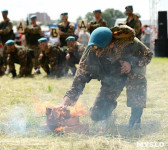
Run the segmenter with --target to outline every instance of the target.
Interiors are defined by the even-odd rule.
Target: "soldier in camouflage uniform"
[[[127,16],[128,16],[125,22],[123,23],[134,29],[136,34],[136,36],[140,41],[141,37],[141,21],[140,21],[138,16],[134,14],[133,13],[133,6],[127,6],[126,8],[125,6]]]
[[[96,28],[101,27],[106,27],[107,25],[106,21],[103,19],[102,19],[101,15],[101,11],[99,8],[98,10],[94,10],[93,12],[95,17],[95,21],[91,21],[87,26],[87,28],[90,33],[91,34]]]
[[[70,89],[66,93],[62,105],[65,106],[74,105],[84,88],[86,83],[93,79],[98,79],[101,83],[101,89],[91,110],[91,118],[95,121],[104,120],[108,118],[117,105],[116,101],[125,86],[127,90],[127,106],[131,108],[131,115],[129,123],[129,129],[133,128],[136,122],[136,128],[140,128],[141,117],[143,110],[146,106],[146,87],[147,85],[145,76],[145,72],[146,66],[150,61],[152,57],[152,52],[141,42],[135,37],[135,33],[132,29],[127,26],[123,26],[112,28],[111,30],[105,27],[96,28],[91,35],[87,49],[84,52],[81,59],[72,85]],[[113,34],[113,39],[111,38]]]
[[[49,44],[48,43],[46,38],[41,38],[37,41],[39,41],[39,47],[40,47],[42,51],[39,57],[39,61],[41,66],[47,74],[47,75],[52,76],[60,77],[64,75],[65,73],[65,64],[66,66],[65,61],[66,61],[65,59],[66,53],[65,53],[62,51],[61,50],[58,46]]]
[[[67,46],[67,45],[66,41],[65,41],[68,36],[73,36],[74,34],[75,29],[74,24],[70,23],[68,20],[68,13],[62,13],[61,16],[62,16],[62,20],[63,22],[59,24],[58,24],[60,39],[60,47],[62,47]]]
[[[1,22],[0,23],[0,41],[2,41],[3,57],[3,62],[4,68],[6,71],[7,67],[7,54],[6,49],[5,42],[10,39],[14,39],[15,37],[13,31],[13,24],[7,16],[8,16],[8,10],[4,10],[3,9],[2,14],[4,20]]]
[[[3,59],[1,55],[0,56],[0,76],[3,76],[5,72],[5,69],[3,65]]]
[[[13,77],[16,77],[17,73],[16,75],[15,63],[20,64],[20,69],[18,77],[19,75],[19,77],[30,76],[32,71],[33,65],[32,56],[33,54],[32,50],[31,50],[27,48],[23,48],[25,47],[15,45],[13,40],[9,40],[5,43],[7,46],[7,52],[8,56],[7,58],[7,62],[9,66],[10,72],[11,72]]]
[[[33,63],[34,61],[33,65],[34,63],[35,74],[39,74],[40,72],[40,65],[38,59],[40,52],[41,52],[39,47],[38,46],[38,39],[41,38],[41,34],[42,34],[40,25],[38,25],[36,24],[37,18],[37,16],[36,15],[32,15],[31,18],[31,25],[27,26],[25,29],[25,35],[27,47],[33,50],[34,52],[34,58]]]
[[[71,70],[74,76],[76,72],[76,68],[75,64],[79,64],[80,59],[85,49],[85,47],[74,39],[76,38],[72,36],[69,36],[66,40],[68,48],[68,54],[66,56],[67,64],[68,66]]]

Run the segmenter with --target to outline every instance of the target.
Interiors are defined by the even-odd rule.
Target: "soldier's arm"
[[[13,28],[13,23],[9,21],[9,22],[5,29],[2,29],[2,34],[8,34]]]
[[[130,65],[135,66],[141,67],[145,66],[150,63],[150,62],[152,58],[153,53],[151,52],[149,48],[145,46],[142,42],[138,40],[138,43],[133,46],[133,50],[134,52],[131,62],[132,64]]]
[[[77,69],[73,83],[69,90],[66,92],[65,97],[69,97],[70,99],[71,100],[75,102],[76,101],[77,101],[79,96],[81,95],[86,83],[90,81],[91,79],[89,68],[88,56],[89,52],[89,47],[84,53],[82,56],[81,60],[80,61],[78,69]]]
[[[41,27],[39,26],[35,27],[31,27],[33,28],[27,27],[25,29],[25,33],[36,34],[41,34]]]

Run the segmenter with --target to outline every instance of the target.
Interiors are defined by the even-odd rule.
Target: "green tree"
[[[114,8],[108,8],[110,9],[106,9],[103,13],[102,11],[102,17],[107,23],[108,27],[113,27],[117,18],[122,18],[126,17],[125,13],[122,12],[118,10],[112,9]]]
[[[93,12],[89,12],[85,15],[85,19],[89,20],[87,21],[89,22],[95,19],[94,16]]]

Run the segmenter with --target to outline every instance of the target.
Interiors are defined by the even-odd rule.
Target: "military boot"
[[[143,108],[131,108],[131,116],[129,122],[129,131],[130,131],[134,128],[135,122],[136,124],[135,130],[136,129],[140,129],[141,119],[141,117],[143,112]]]

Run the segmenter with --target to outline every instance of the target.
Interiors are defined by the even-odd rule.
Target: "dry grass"
[[[104,126],[104,122],[97,123],[92,122],[88,115],[82,118],[81,121],[90,125],[90,135],[81,135],[77,134],[63,135],[56,135],[46,132],[42,126],[45,122],[45,114],[39,113],[35,111],[34,103],[33,101],[35,97],[44,108],[47,104],[56,105],[60,103],[66,91],[71,85],[73,78],[50,79],[46,78],[44,72],[40,75],[33,78],[12,79],[10,76],[5,76],[0,78],[0,121],[0,149],[29,150],[33,149],[34,150],[38,149],[43,150],[51,149],[52,150],[101,150],[105,149],[118,150],[131,150],[138,149],[136,145],[139,142],[164,142],[164,148],[156,148],[159,149],[168,149],[168,100],[168,58],[154,58],[147,68],[148,90],[148,98],[147,107],[144,112],[142,119],[142,130],[131,133],[127,132],[128,122],[130,114],[130,109],[126,105],[126,100],[125,89],[118,99],[118,106],[113,113],[112,117],[108,119],[107,125],[108,129],[104,132],[99,132],[100,128]],[[80,98],[80,102],[82,102],[87,110],[91,107],[98,92],[101,84],[95,79],[88,84]],[[143,147],[142,150],[148,150],[152,147]]]

